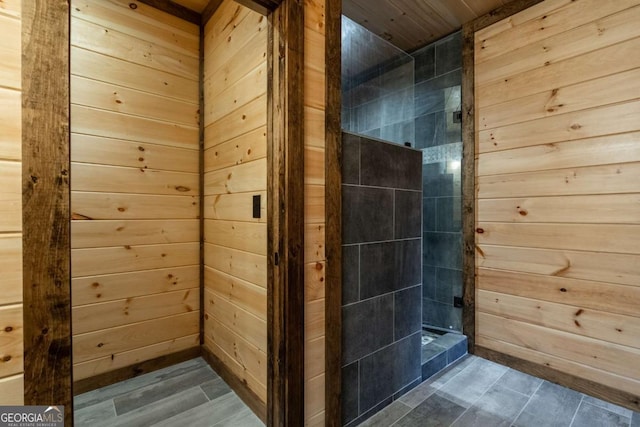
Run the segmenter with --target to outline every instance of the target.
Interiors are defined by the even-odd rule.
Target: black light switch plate
[[[253,198],[253,218],[260,218],[261,216],[261,208],[260,210],[261,204],[261,195],[254,195]]]

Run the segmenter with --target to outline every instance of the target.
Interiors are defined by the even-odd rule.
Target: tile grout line
[[[582,394],[581,397],[580,402],[573,414],[569,427],[572,427],[573,425],[578,412],[579,412],[580,408],[581,408],[584,401],[584,394]]]
[[[508,367],[493,383],[489,385],[487,389],[483,392],[481,396],[477,399],[467,408],[449,425],[452,426],[457,421],[461,418],[472,408],[473,408],[476,403],[480,401],[493,386],[509,371]]]
[[[511,424],[513,427],[513,423],[521,416],[525,409],[539,390],[544,383],[546,381],[542,380],[536,389],[531,395],[523,407],[520,411],[514,418],[512,423]]]

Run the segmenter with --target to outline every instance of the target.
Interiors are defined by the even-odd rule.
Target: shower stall
[[[406,53],[343,15],[342,22],[342,116],[343,142],[343,387],[345,391],[343,401],[344,425],[355,425],[465,354],[467,344],[462,328],[461,119],[461,36],[459,32],[412,52]],[[383,359],[389,366],[378,366],[380,382],[371,381],[366,371]]]

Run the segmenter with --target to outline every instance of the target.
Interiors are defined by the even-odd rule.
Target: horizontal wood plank
[[[20,160],[22,156],[21,149],[22,124],[21,121],[21,92],[18,90],[3,88],[0,80],[0,127],[3,131],[0,135],[0,160]],[[0,59],[2,54],[0,51]]]
[[[325,220],[325,200],[324,193],[325,187],[320,185],[304,185],[304,194],[305,224],[324,224]]]
[[[21,214],[22,208],[22,170],[20,162],[8,161],[0,161],[0,232],[20,232],[22,228],[22,218]]]
[[[485,153],[480,156],[477,162],[477,175],[481,176],[568,168],[632,162],[640,162],[640,132],[626,133],[586,139],[532,146],[528,147]]]
[[[197,333],[199,326],[200,311],[193,312],[121,326],[74,336],[73,349],[74,363],[79,363],[142,347],[191,335]]]
[[[205,337],[205,348],[212,352],[230,371],[252,391],[257,395],[259,399],[266,403],[267,397],[266,387],[245,368],[231,355],[227,353],[215,342],[207,334]]]
[[[214,146],[266,125],[267,117],[267,99],[265,94],[254,99],[248,103],[229,113],[220,119],[214,122],[205,122],[205,147]]]
[[[325,299],[319,299],[314,301],[308,302],[305,306],[305,340],[313,340],[325,335]]]
[[[151,295],[184,290],[199,287],[199,268],[197,264],[191,266],[149,270],[142,270],[124,273],[79,277],[72,278],[72,299],[74,307],[83,305]]]
[[[255,37],[248,42],[241,51],[238,51],[231,61],[223,65],[218,70],[212,71],[206,60],[212,55],[205,45],[206,52],[204,78],[203,85],[205,93],[209,94],[215,91],[220,91],[235,84],[241,78],[246,75],[249,71],[254,69],[266,61],[267,53],[267,38]],[[249,55],[244,52],[251,52],[256,53]]]
[[[252,192],[259,193],[257,192],[266,191],[267,185],[267,159],[260,159],[254,161],[227,168],[209,172],[204,174],[204,187],[203,191],[205,196],[213,195]]]
[[[240,222],[234,221],[212,220],[205,219],[204,224],[204,240],[205,242],[253,253],[260,255],[267,255],[267,226],[263,223]]]
[[[196,81],[198,80],[199,61],[197,57],[182,54],[158,45],[131,36],[127,34],[76,18],[72,17],[71,45],[99,53],[121,59],[151,68],[184,77]]]
[[[225,87],[220,91],[216,85],[218,80],[214,78],[214,84],[212,84],[211,91],[207,94],[216,101],[205,104],[205,123],[211,123],[222,118],[222,117],[230,112],[247,104],[256,98],[266,93],[267,85],[267,62],[263,62],[245,75],[232,85]]]
[[[198,265],[199,253],[199,242],[184,243],[149,245],[110,247],[102,248],[72,249],[71,261],[73,277],[89,276],[152,269],[194,265]]]
[[[266,127],[261,127],[253,131],[249,132],[231,140],[224,142],[219,145],[205,148],[204,155],[205,173],[245,163],[267,157],[267,146]]]
[[[199,301],[200,295],[198,287],[189,289],[143,296],[79,306],[75,306],[72,310],[73,330],[74,335],[86,333],[128,324],[143,321],[196,311],[199,309]]]
[[[640,67],[640,59],[633,55],[640,46],[640,37],[616,45],[542,67],[501,80],[491,84],[484,85],[476,80],[475,93],[476,107],[480,109],[484,107],[534,94],[559,88]]]
[[[240,365],[255,378],[266,388],[267,378],[267,358],[265,353],[253,344],[244,339],[244,334],[238,336],[238,330],[229,328],[214,315],[207,313],[205,316],[205,320],[209,338],[229,355],[234,357],[236,361]]]
[[[71,129],[73,133],[86,134],[97,136],[171,146],[171,147],[197,149],[198,145],[198,127],[175,124],[98,109],[75,105],[71,105]]]
[[[326,263],[324,260],[321,262],[313,262],[305,264],[305,302],[307,303],[325,298],[325,273]]]
[[[309,380],[324,373],[325,369],[325,337],[320,337],[313,340],[306,340],[304,349],[305,353],[305,379]]]
[[[0,86],[18,90],[22,87],[21,82],[21,21],[13,16],[8,16],[0,14],[0,36],[4,42],[0,46],[0,80]]]
[[[640,236],[640,225],[592,224],[517,223],[477,222],[476,242],[481,245],[515,246],[532,248],[553,249],[563,249],[611,253],[640,254],[640,246],[637,241]]]
[[[594,21],[588,22],[584,25],[572,28],[565,26],[564,31],[537,41],[532,40],[524,46],[486,61],[476,63],[474,71],[477,81],[486,84],[507,78],[513,75],[537,68],[546,66],[573,57],[578,56],[640,36],[640,30],[636,24],[640,17],[640,7],[624,8],[639,3],[635,0],[626,0],[626,5],[619,4],[607,11],[600,9],[594,11]],[[583,18],[585,14],[578,16],[572,16],[571,23]],[[623,11],[607,17],[607,12],[616,11]],[[595,0],[583,0],[582,3],[595,2]]]
[[[0,401],[4,405],[24,405],[24,375],[21,374],[16,375],[4,378],[0,378]]]
[[[208,243],[204,243],[205,250],[204,261],[206,266],[219,270],[232,276],[237,277],[259,286],[266,288],[267,283],[267,257],[265,256],[237,250]]]
[[[127,351],[116,353],[88,361],[79,363],[74,363],[73,370],[74,380],[77,381],[92,377],[149,360],[169,354],[199,346],[199,333],[186,336]]]
[[[137,7],[125,7],[124,1],[117,2],[111,1],[96,3],[89,0],[74,0],[74,7],[71,8],[72,16],[114,30],[121,32],[156,45],[161,46],[188,56],[198,57],[199,45],[198,34],[193,26],[189,32],[165,23],[170,20],[169,15],[165,15],[162,20],[157,19],[147,19],[141,14],[136,12]]]
[[[78,105],[152,119],[165,122],[197,127],[199,118],[198,105],[194,103],[169,98],[99,81],[77,76],[71,76],[71,103]]]
[[[71,222],[71,233],[72,249],[130,245],[143,245],[169,243],[176,243],[195,242],[199,241],[199,220],[111,220],[95,221],[77,220]]]
[[[502,199],[482,199],[477,201],[478,207],[478,222],[545,223],[640,224],[640,194],[614,194],[579,196],[541,197]]]
[[[547,196],[580,195],[599,194],[638,193],[638,186],[635,178],[640,172],[640,162],[553,170],[549,171],[532,172],[487,176],[478,176],[477,181],[478,199],[518,197]]]
[[[638,5],[637,0],[622,0],[618,2],[603,4],[597,0],[583,0],[578,2],[570,1],[554,2],[539,4],[515,17],[507,19],[509,28],[490,35],[491,29],[481,30],[476,33],[476,42],[477,62],[481,63],[493,58],[510,54],[523,47],[535,44],[543,40],[585,25],[634,6]]]
[[[590,366],[623,376],[637,379],[640,364],[635,362],[640,356],[640,350],[573,334],[542,327],[481,312],[476,314],[477,324],[477,334],[518,345],[530,349]],[[622,359],[626,363],[619,363]]]
[[[155,170],[140,168],[119,167],[79,163],[73,162],[71,166],[71,180],[73,191],[82,191],[116,193],[120,192],[127,193],[163,195],[196,195],[199,189],[198,174]]]
[[[194,149],[185,149],[147,143],[137,142],[73,133],[71,137],[71,162],[108,165],[180,172],[198,173],[198,151]]]
[[[205,289],[210,290],[224,297],[234,305],[243,309],[258,318],[266,322],[267,312],[267,292],[265,288],[256,285],[207,266],[205,266],[204,277],[204,283]]]
[[[558,303],[631,316],[637,316],[640,299],[640,287],[622,285],[552,276],[479,268],[477,275],[477,289],[512,295],[533,299]]]
[[[497,316],[529,323],[551,329],[558,330],[635,348],[640,348],[640,335],[638,331],[640,327],[640,317],[625,316],[602,311],[526,298],[488,291],[480,290],[476,302],[479,311]]]
[[[516,272],[539,274],[549,276],[562,277],[636,286],[640,283],[640,257],[636,255],[616,254],[611,254],[596,252],[586,252],[563,250],[537,249],[503,246],[481,245],[476,247],[476,259],[478,267],[505,270]]]
[[[18,305],[0,306],[0,377],[8,377],[20,373],[24,370],[23,357],[23,307],[21,303]]]
[[[640,92],[640,69],[632,70],[569,86],[558,88],[483,108],[479,117],[479,129],[483,130],[492,129],[507,125],[593,108],[607,104],[612,104],[637,99]]]
[[[305,264],[316,262],[320,262],[326,259],[325,250],[325,236],[326,228],[324,224],[305,224],[305,260]]]
[[[213,219],[237,221],[257,222],[266,223],[267,215],[267,202],[266,191],[261,192],[230,194],[223,194],[212,196],[204,196],[204,216],[208,219]],[[261,199],[260,212],[260,218],[253,218],[253,195],[260,195]]]
[[[233,30],[233,36],[221,39],[217,44],[204,46],[207,53],[204,62],[204,77],[205,79],[212,75],[216,74],[222,67],[233,62],[236,56],[245,52],[257,52],[254,50],[248,50],[248,44],[255,39],[261,40],[264,45],[265,51],[267,46],[267,17],[251,11]],[[262,58],[266,59],[266,55]]]
[[[496,129],[480,130],[478,138],[479,154],[489,152],[538,145],[629,132],[634,132],[640,130],[640,125],[636,119],[640,114],[640,101],[632,101],[623,103],[599,107],[587,110],[558,115],[505,126]]]
[[[198,82],[181,76],[135,64],[121,59],[73,46],[70,51],[71,59],[71,74],[105,82],[158,95],[189,102],[196,100],[198,96]]]
[[[135,195],[120,193],[98,193],[73,191],[71,197],[72,219],[106,220],[113,219],[188,219],[197,218],[199,214],[198,196]]]
[[[0,304],[7,304],[18,303],[22,301],[22,235],[18,233],[0,233],[0,271],[2,271],[2,280],[0,280]]]

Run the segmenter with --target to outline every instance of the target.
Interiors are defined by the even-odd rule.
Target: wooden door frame
[[[24,334],[24,401],[26,405],[65,405],[65,425],[73,427],[73,391],[71,313],[70,170],[70,3],[62,0],[47,1],[25,0],[22,12],[22,98],[23,278]],[[304,271],[304,133],[303,124],[304,6],[302,0],[241,0],[244,4],[267,15],[270,21],[268,59],[269,76],[268,115],[268,164],[269,211],[268,232],[268,398],[266,416],[268,426],[303,425],[304,415]],[[175,16],[175,10],[186,11],[169,1],[142,0]],[[221,1],[213,0],[201,18],[209,18]],[[135,371],[141,373],[161,367],[163,363],[152,363]],[[176,361],[165,357],[164,364]]]

